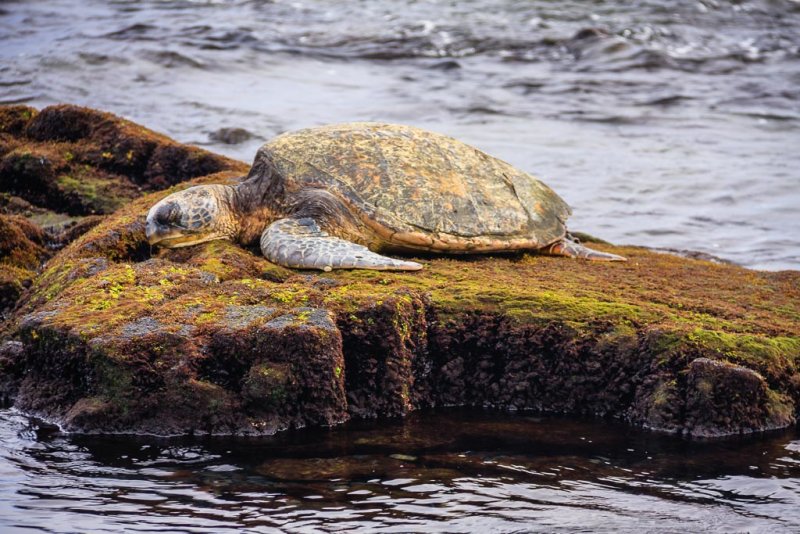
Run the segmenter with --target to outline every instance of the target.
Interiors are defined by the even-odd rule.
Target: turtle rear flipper
[[[274,221],[261,235],[260,246],[265,257],[272,262],[290,268],[329,270],[336,269],[406,270],[418,270],[423,267],[420,263],[398,260],[375,253],[363,246],[328,234],[322,230],[313,218],[287,218]]]
[[[558,241],[542,249],[541,252],[548,255],[578,258],[593,261],[627,261],[627,259],[618,255],[597,251],[584,246],[576,241],[566,238]]]

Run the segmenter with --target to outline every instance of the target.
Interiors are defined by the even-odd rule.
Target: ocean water
[[[179,139],[250,162],[259,144],[280,132],[325,123],[364,120],[410,123],[457,137],[544,179],[574,207],[570,227],[619,243],[705,252],[755,269],[798,269],[800,252],[800,2],[789,0],[723,1],[663,1],[397,0],[326,1],[322,0],[25,0],[0,2],[0,102],[45,105],[66,101],[112,111]],[[244,128],[252,137],[237,144],[221,133],[224,128]]]
[[[55,433],[9,410],[0,412],[0,532],[215,532],[382,532],[512,533],[535,532],[706,532],[791,533],[800,531],[800,435],[796,430],[732,441],[700,443],[630,429],[618,423],[458,410],[413,414],[404,420],[350,423],[338,428],[287,432],[266,440],[72,436]]]

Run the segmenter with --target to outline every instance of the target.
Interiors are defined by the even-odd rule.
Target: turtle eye
[[[156,222],[160,225],[168,226],[178,222],[180,215],[180,208],[174,203],[170,202],[159,208],[154,217]]]

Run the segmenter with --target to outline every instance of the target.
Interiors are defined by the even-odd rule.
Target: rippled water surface
[[[782,269],[800,267],[800,2],[788,0],[727,1],[723,0],[610,2],[505,0],[415,1],[213,0],[29,0],[0,2],[0,101],[40,105],[70,101],[113,111],[180,139],[250,161],[259,143],[280,132],[316,124],[355,120],[381,120],[414,124],[456,136],[544,178],[575,208],[571,227],[622,243],[704,251],[755,268]],[[243,128],[254,136],[238,144],[224,144],[221,128]]]
[[[26,531],[67,532],[165,532],[532,532],[799,532],[800,524],[800,434],[794,432],[718,443],[694,443],[633,430],[618,424],[459,411],[415,414],[403,421],[350,424],[331,430],[296,431],[260,440],[70,437],[40,428],[36,423],[5,409],[0,418],[0,532]]]

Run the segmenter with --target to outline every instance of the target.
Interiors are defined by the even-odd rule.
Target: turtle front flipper
[[[329,270],[336,269],[406,270],[418,270],[422,268],[421,264],[415,262],[398,260],[377,254],[363,246],[328,234],[322,230],[313,218],[288,218],[278,220],[269,225],[261,236],[260,247],[265,257],[272,262],[290,268]]]
[[[541,252],[548,255],[561,256],[584,259],[592,261],[627,261],[627,259],[618,255],[597,251],[584,246],[581,244],[568,238],[564,238],[542,249]]]

